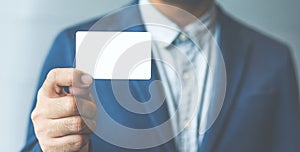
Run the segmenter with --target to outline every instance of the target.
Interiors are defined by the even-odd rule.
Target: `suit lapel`
[[[132,81],[132,92],[137,92],[137,100],[144,101],[150,100],[149,99],[149,97],[154,99],[150,102],[154,102],[157,104],[161,104],[158,102],[163,102],[162,106],[154,112],[147,114],[149,117],[152,125],[151,128],[153,128],[160,125],[165,122],[169,119],[169,115],[166,101],[161,101],[162,97],[164,96],[163,91],[162,85],[152,84],[151,83],[156,80],[160,80],[160,79],[156,65],[154,60],[152,60],[152,72],[151,70],[152,75],[151,80],[147,81]],[[166,130],[165,126],[163,129],[155,129],[156,133],[159,138],[154,140],[156,140],[162,142],[166,142],[166,137],[169,137],[172,132],[172,126],[169,126],[167,130]],[[163,146],[165,150],[163,151],[176,151],[176,146],[174,141],[173,139]],[[146,111],[150,111],[152,107],[148,107],[144,106]],[[151,97],[149,94],[149,86],[151,86]]]
[[[140,15],[140,12],[137,7],[132,7],[132,9],[126,10],[128,9],[123,10],[112,17],[111,16],[106,19],[104,19],[108,21],[103,21],[99,24],[95,26],[97,31],[99,27],[105,27],[105,30],[114,31],[137,32],[145,32],[146,30],[143,24],[144,24]],[[135,92],[136,99],[142,102],[146,102],[151,97],[148,90],[151,83],[155,80],[160,80],[157,68],[154,60],[152,60],[151,73],[151,80],[147,81],[130,81],[130,88],[131,92]],[[148,114],[152,125],[148,128],[152,128],[158,126],[169,119],[169,116],[166,102],[165,100],[160,108],[154,112]],[[164,96],[163,93],[162,86],[158,85],[154,85],[152,88],[152,95],[154,99],[154,102],[163,102],[159,100]],[[155,129],[160,138],[155,140],[165,141],[166,134],[170,131],[172,131],[171,126],[169,130],[161,130]],[[165,151],[175,151],[176,148],[174,140],[170,140],[167,144],[163,145]],[[117,21],[118,24],[114,23],[113,25],[109,25],[112,18]],[[130,7],[138,4],[138,0],[136,0],[128,6]],[[146,107],[145,105],[145,110],[148,111],[152,107]]]
[[[249,53],[250,45],[249,40],[245,39],[242,35],[242,27],[232,19],[229,17],[219,8],[218,11],[218,20],[221,26],[221,39],[220,45],[225,63],[226,70],[227,74],[227,81],[226,94],[222,109],[217,119],[211,128],[207,132],[205,136],[204,142],[201,147],[199,151],[217,151],[217,147],[218,143],[222,141],[222,135],[226,128],[227,123],[229,123],[229,119],[236,100],[235,99],[239,92],[239,88],[243,78],[243,73],[244,73],[247,60],[247,54]]]

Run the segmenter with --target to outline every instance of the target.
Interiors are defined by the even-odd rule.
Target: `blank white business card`
[[[85,72],[93,76],[94,79],[122,79],[149,80],[151,77],[151,34],[148,32],[110,32],[88,31],[78,31],[76,34],[76,68]]]

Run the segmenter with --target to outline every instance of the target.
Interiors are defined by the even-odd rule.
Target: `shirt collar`
[[[161,13],[153,6],[149,0],[140,0],[139,2],[140,6],[140,10],[143,22],[144,22],[146,30],[151,33],[152,37],[153,40],[162,42],[162,44],[165,47],[172,43],[177,36],[179,32],[178,30],[179,28],[175,23]]]
[[[211,26],[215,21],[216,11],[214,4],[204,15],[202,15],[200,19],[188,25],[184,28],[182,29],[172,21],[156,9],[154,5],[148,0],[139,0],[139,8],[141,13],[142,19],[145,25],[146,30],[151,33],[152,37],[153,40],[162,42],[163,47],[168,47],[178,36],[181,32],[187,33],[186,34],[190,37],[197,37],[196,35],[197,31],[206,30],[208,27],[209,31]]]

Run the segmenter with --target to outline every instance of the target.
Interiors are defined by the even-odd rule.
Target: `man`
[[[185,10],[200,19],[211,33],[219,38],[220,47],[224,58],[227,75],[227,83],[225,99],[218,117],[211,127],[203,135],[197,136],[198,122],[191,118],[190,127],[185,128],[177,137],[152,147],[136,148],[130,148],[112,143],[92,132],[97,127],[115,129],[103,120],[95,103],[96,98],[91,95],[89,88],[93,81],[91,77],[83,72],[72,69],[75,55],[75,32],[89,30],[98,20],[94,20],[71,28],[64,31],[57,37],[44,65],[38,86],[39,90],[34,105],[29,124],[27,140],[23,151],[169,151],[202,151],[206,152],[215,151],[225,152],[256,151],[261,152],[270,151],[279,152],[283,151],[294,152],[300,151],[300,117],[298,88],[290,52],[286,46],[259,33],[239,23],[227,15],[219,8],[215,6],[213,0],[150,0],[154,13],[158,13],[172,24],[176,25],[188,33],[198,32],[197,23],[191,18],[178,15],[178,9],[169,9],[158,4],[168,4]],[[166,92],[166,100],[158,110],[146,115],[136,115],[125,110],[116,102],[110,81],[100,80],[94,80],[101,103],[109,115],[120,124],[132,128],[150,128],[161,124],[170,118],[172,109],[170,104],[176,104],[176,100],[172,96],[176,97],[175,81],[167,74],[162,71],[167,68],[162,65],[152,63],[152,79],[148,81],[131,81],[131,91],[140,101],[145,102],[149,98],[148,89],[150,82],[159,79],[164,79],[168,81],[169,87],[164,84],[162,92]],[[146,22],[148,13],[140,9],[115,15],[109,25],[103,24],[95,29],[111,31],[119,30],[118,25],[128,24],[137,20]],[[195,49],[179,32],[165,36],[173,38],[167,42],[187,51]],[[183,82],[184,90],[182,94],[184,106],[190,108],[187,103],[194,102],[208,102],[190,99],[189,93],[198,93],[200,85],[192,88],[189,80]],[[204,49],[210,48],[211,40],[203,38],[205,34],[192,38],[203,42],[203,51],[209,52],[214,49]],[[116,136],[122,141],[137,142],[133,137],[119,134],[118,130],[114,130],[117,134],[111,133],[112,138]],[[154,30],[149,26],[145,25],[129,28],[124,31],[139,32]],[[167,49],[153,49],[153,55],[172,56],[173,52],[168,54]],[[188,110],[181,110],[178,122],[171,124],[170,129],[181,126],[181,116],[187,116]],[[162,139],[145,136],[142,140],[147,143]],[[196,68],[198,63],[197,52],[189,60],[194,61]],[[200,72],[196,72],[196,77],[207,74],[198,68]],[[166,135],[165,130],[158,133],[163,140]],[[150,2],[144,1],[134,1],[131,5]],[[194,117],[201,122],[203,117],[209,117],[209,115],[201,116]],[[188,66],[177,66],[179,70],[184,71]],[[196,113],[205,110],[205,106],[200,106]],[[150,94],[159,96],[160,88],[156,88],[156,94]],[[153,33],[153,37],[163,37],[163,35]],[[83,109],[82,113],[76,105],[76,101]],[[204,16],[208,16],[208,25],[204,20]],[[171,56],[172,60],[179,59]],[[66,86],[69,91],[65,91]]]

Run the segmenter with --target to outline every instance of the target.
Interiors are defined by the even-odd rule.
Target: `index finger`
[[[42,87],[42,92],[47,95],[48,94],[56,93],[62,91],[64,87],[75,86],[79,88],[88,88],[92,84],[93,80],[91,76],[79,70],[77,70],[73,68],[55,68],[57,69],[52,69],[48,74],[46,79]]]

